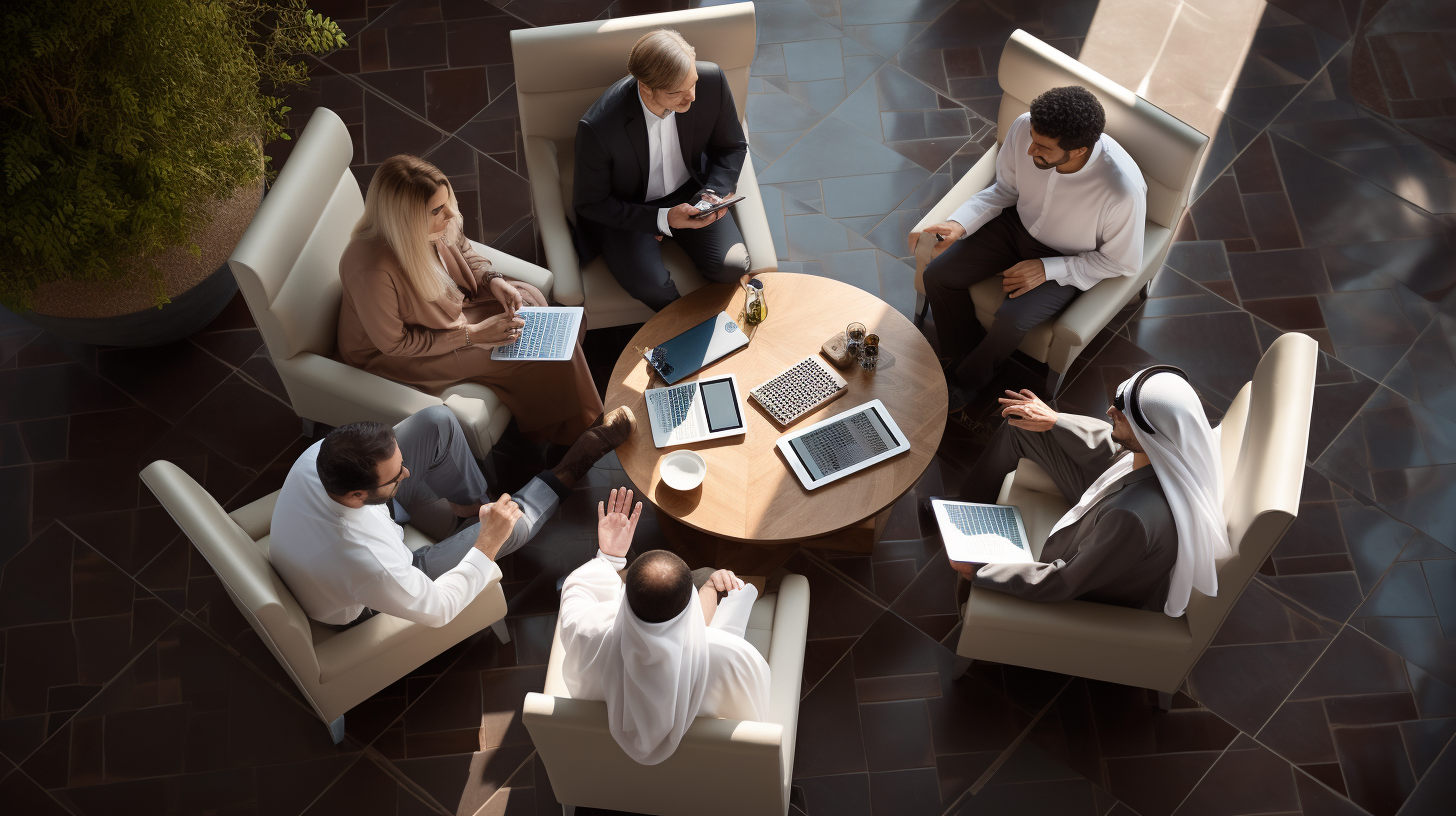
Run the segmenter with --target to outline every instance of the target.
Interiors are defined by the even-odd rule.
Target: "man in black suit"
[[[737,282],[750,268],[740,231],[724,209],[700,219],[693,219],[699,201],[714,203],[733,195],[748,149],[727,80],[717,64],[695,61],[695,50],[676,32],[664,28],[645,35],[634,45],[628,61],[629,75],[609,88],[579,121],[575,149],[573,208],[576,214],[576,245],[583,266],[600,254],[624,290],[656,311],[680,297],[661,258],[659,243],[665,235],[673,238],[686,252],[700,272],[711,281]]]

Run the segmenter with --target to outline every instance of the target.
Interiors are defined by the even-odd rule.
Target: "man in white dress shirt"
[[[757,592],[727,570],[704,575],[694,600],[695,575],[679,557],[661,549],[643,553],[620,577],[643,504],[632,505],[632,492],[625,488],[613,490],[607,502],[599,505],[599,553],[567,577],[562,588],[560,631],[564,655],[562,678],[573,698],[606,701],[609,730],[621,748],[639,764],[655,765],[670,757],[695,718],[701,716],[761,722],[768,714],[770,668],[761,654],[743,638]]]
[[[368,421],[339,427],[299,456],[288,474],[273,513],[269,560],[311,619],[339,628],[348,628],[380,612],[434,627],[446,625],[501,573],[496,561],[530,541],[591,464],[629,437],[634,419],[628,408],[615,409],[582,435],[557,466],[535,477],[514,497],[504,493],[493,502],[456,417],[446,406],[435,406],[419,412],[393,427]],[[412,551],[404,544],[402,524],[406,522],[439,541]]]
[[[748,151],[727,79],[717,64],[695,61],[695,50],[675,31],[660,28],[641,37],[628,55],[628,76],[614,84],[584,114],[576,130],[573,201],[576,247],[582,267],[601,254],[613,275],[629,294],[658,311],[680,295],[661,259],[659,243],[665,235],[674,238],[705,277],[717,281],[736,281],[749,271],[749,258],[739,231],[725,209],[695,220],[698,202],[714,203],[732,196]]]
[[[935,256],[924,272],[924,283],[943,359],[949,360],[950,414],[958,413],[992,378],[1029,330],[1060,312],[1080,293],[1106,278],[1135,274],[1141,269],[1147,186],[1138,167],[1122,147],[1103,131],[1106,116],[1097,98],[1080,85],[1049,89],[1031,102],[1030,111],[1011,123],[997,158],[995,183],[973,196],[946,221],[923,230],[940,237]],[[999,274],[1006,295],[988,333],[981,328],[968,290],[971,285]]]

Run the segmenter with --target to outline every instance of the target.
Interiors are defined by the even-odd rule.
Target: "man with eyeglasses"
[[[343,630],[380,612],[434,627],[446,625],[501,573],[496,562],[530,540],[594,463],[629,437],[634,419],[625,406],[604,416],[578,439],[557,466],[534,477],[514,498],[506,493],[489,502],[486,482],[466,443],[463,430],[448,407],[434,405],[393,426],[368,421],[342,426],[306,450],[291,467],[274,510],[268,559],[311,619]],[[407,523],[438,542],[411,551],[405,544],[402,524]]]

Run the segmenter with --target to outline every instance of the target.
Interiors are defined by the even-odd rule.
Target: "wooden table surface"
[[[641,349],[667,340],[722,310],[741,323],[744,297],[742,287],[715,283],[688,294],[661,311],[633,337],[614,368],[606,395],[607,410],[628,404],[641,424],[616,452],[629,479],[657,509],[703,533],[739,541],[780,542],[816,537],[857,524],[883,511],[917,482],[936,452],[946,424],[947,388],[932,348],[912,323],[879,298],[848,284],[809,274],[769,273],[758,276],[764,282],[769,312],[766,322],[748,329],[751,345],[689,377],[737,374],[748,431],[743,435],[661,449],[653,445],[643,391],[663,386],[641,357]],[[782,435],[875,399],[880,399],[911,443],[910,451],[815,490],[804,489],[774,444]],[[783,429],[746,392],[807,356],[818,353],[823,342],[852,322],[860,322],[882,339],[879,371],[868,373],[855,366],[838,372],[848,383],[847,394]],[[709,466],[703,485],[682,493],[661,483],[658,464],[664,454],[683,448],[697,451]]]

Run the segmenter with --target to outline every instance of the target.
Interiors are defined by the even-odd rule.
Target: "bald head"
[[[660,623],[673,619],[686,608],[693,595],[692,574],[685,562],[677,556],[665,550],[653,550],[639,556],[628,570],[625,581],[626,594],[629,606],[636,617],[645,623]]]

